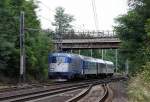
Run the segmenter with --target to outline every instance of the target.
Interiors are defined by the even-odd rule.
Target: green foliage
[[[147,33],[148,39],[150,39],[150,19],[147,19],[145,26],[145,30]]]
[[[9,66],[8,62],[10,62],[11,58],[16,58],[13,55],[14,52],[14,55],[17,55],[17,49],[14,49],[15,45],[15,41],[17,40],[17,35],[15,34],[16,32],[15,18],[9,10],[10,6],[9,8],[9,4],[10,0],[1,0],[0,3],[1,7],[0,5],[0,64],[1,64],[0,68],[0,72],[3,73],[7,73],[6,69],[9,68],[6,66]],[[10,69],[10,73],[11,72],[14,70]],[[14,62],[17,60],[13,60]]]
[[[136,76],[131,78],[129,82],[128,90],[129,102],[149,102],[150,98],[150,85],[149,87],[150,81],[150,76],[149,78],[150,74],[150,62],[148,62],[143,66],[141,66],[143,67],[139,69],[143,69],[137,73]]]
[[[141,73],[145,82],[150,83],[150,76],[149,78],[150,74],[150,62],[148,62],[143,66],[143,70],[142,73]]]
[[[36,15],[35,10],[37,7],[36,3],[32,0],[1,0],[0,3],[0,73],[8,77],[15,78],[19,77],[20,56],[19,41],[19,19],[20,11],[24,11],[25,13],[25,27],[28,28],[33,28],[40,29],[40,23]],[[50,40],[49,34],[42,32],[25,30],[25,39],[26,59],[26,70],[27,76],[30,76],[36,79],[42,79],[46,78],[47,74],[48,63],[47,60],[48,52],[51,51],[52,47],[51,38]]]
[[[128,96],[129,102],[149,102],[150,98],[150,90],[149,83],[145,83],[145,81],[143,79],[143,75],[139,74],[137,76],[132,78],[129,83],[128,90],[128,94],[129,98]]]
[[[70,23],[74,20],[73,16],[65,13],[65,9],[61,7],[57,7],[56,10],[55,19],[55,23],[54,21],[53,26],[57,27],[56,28],[56,32],[62,32],[71,31],[72,29],[72,25]]]
[[[127,14],[121,16],[116,19],[116,20],[118,24],[119,25],[114,27],[119,37],[122,41],[122,46],[121,46],[123,50],[126,50],[125,53],[122,53],[123,58],[131,60],[130,61],[132,69],[129,70],[133,73],[136,71],[140,70],[139,66],[140,67],[146,63],[146,62],[150,60],[149,47],[150,42],[149,39],[150,33],[149,35],[150,14],[150,10],[149,12],[150,6],[150,1],[148,0],[129,0],[130,2],[130,8]]]
[[[52,43],[50,38],[48,38],[48,35],[46,33],[40,32],[39,35],[35,36],[37,37],[32,38],[30,42],[31,42],[30,45],[31,43],[30,47],[29,44],[26,49],[27,49],[27,64],[29,68],[27,70],[29,73],[31,75],[38,79],[40,79],[47,78],[48,64],[47,57],[50,50],[51,52],[52,47]]]
[[[129,98],[129,102],[149,102],[150,98],[150,86],[149,88],[150,81],[150,77],[149,79],[150,73],[150,45],[150,32],[150,0],[129,0],[130,2],[129,4],[130,8],[126,15],[122,15],[121,17],[117,18],[118,26],[115,27],[116,32],[119,36],[119,37],[122,41],[122,49],[125,50],[126,50],[122,55],[125,59],[129,59],[130,61],[130,72],[135,74],[135,77],[132,77],[129,83],[129,85],[128,89],[129,89],[128,93]]]

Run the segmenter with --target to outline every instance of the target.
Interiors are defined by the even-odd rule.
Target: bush
[[[129,82],[128,91],[129,98],[129,102],[149,102],[150,98],[150,85],[149,87],[150,81],[150,62],[147,62],[141,69],[143,70],[137,74],[136,75],[134,78],[133,76]]]

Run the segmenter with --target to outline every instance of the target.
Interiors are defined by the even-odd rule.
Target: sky
[[[96,28],[94,22],[92,4],[92,0],[38,0],[39,2],[39,9],[37,10],[37,14],[41,22],[41,25],[43,29],[54,29],[54,28],[51,24],[53,21],[54,23],[55,8],[60,6],[64,8],[65,8],[65,13],[67,13],[73,15],[75,19],[75,21],[71,23],[74,27],[74,29],[79,30],[95,30]],[[95,0],[97,15],[99,26],[98,25],[98,30],[111,30],[114,28],[111,26],[115,25],[115,23],[114,19],[120,15],[124,14],[126,13],[128,8],[127,4],[127,0]]]

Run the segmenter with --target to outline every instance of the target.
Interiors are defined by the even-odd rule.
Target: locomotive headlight
[[[50,71],[54,71],[54,68],[50,68]]]

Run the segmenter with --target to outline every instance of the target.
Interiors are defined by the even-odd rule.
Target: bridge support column
[[[79,56],[81,52],[80,53],[80,48],[79,51]]]
[[[71,52],[72,54],[72,50],[71,48]]]
[[[115,62],[116,66],[115,64],[116,68],[116,74],[118,71],[118,49],[116,49],[116,54],[115,52],[116,60],[116,64]]]
[[[102,60],[103,58],[103,50],[102,48],[101,52]]]
[[[68,53],[67,49],[65,52],[66,53]]]
[[[91,48],[91,58],[93,55],[93,50]]]
[[[127,76],[129,72],[129,62],[127,58],[125,65],[125,72]]]

